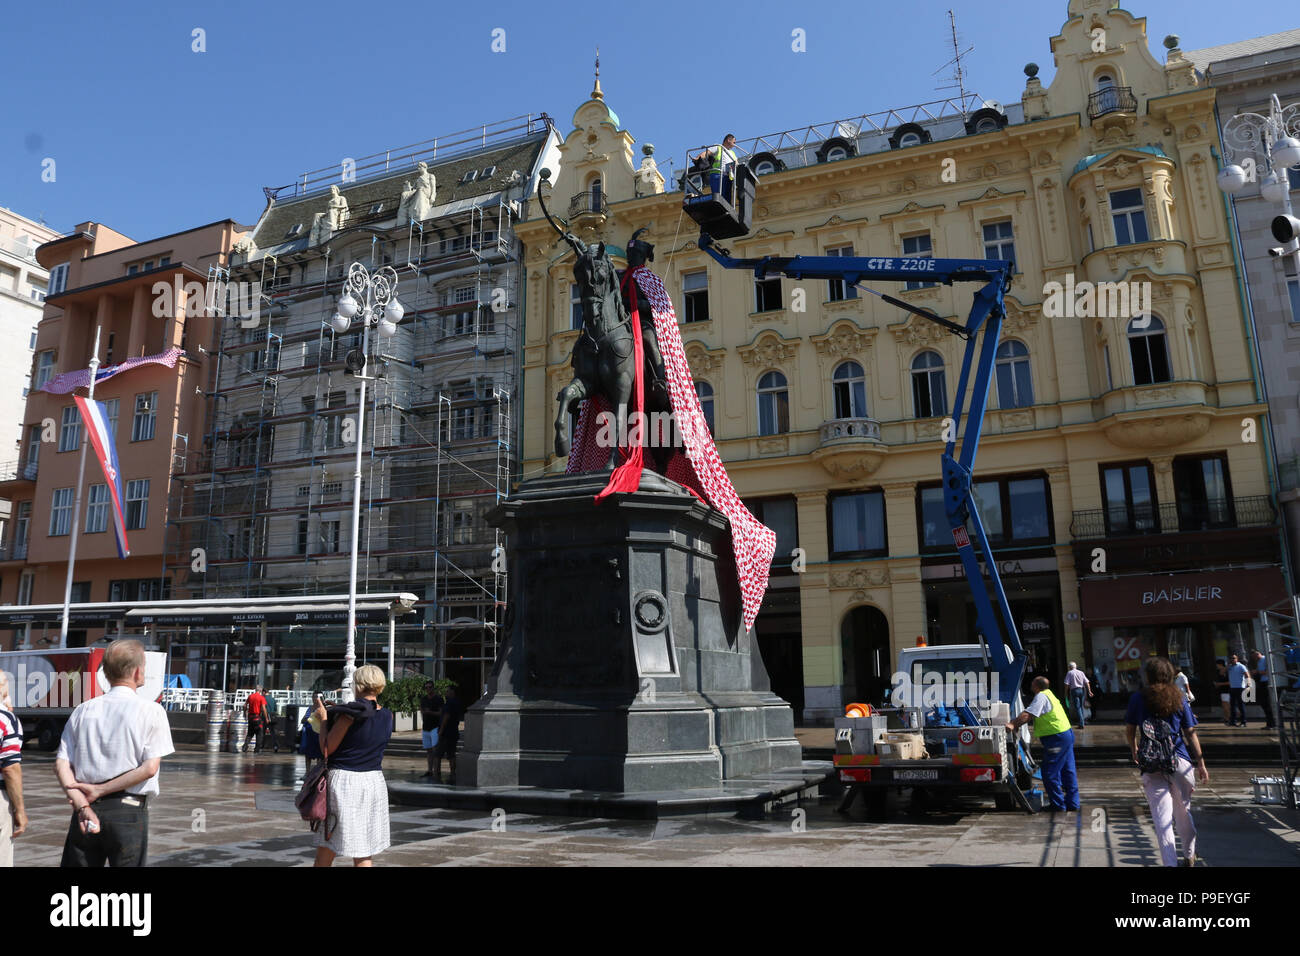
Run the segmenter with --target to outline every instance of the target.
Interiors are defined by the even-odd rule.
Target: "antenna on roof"
[[[964,84],[965,73],[962,67],[962,58],[972,53],[975,48],[973,45],[963,51],[961,49],[953,12],[950,8],[948,15],[950,22],[951,42],[954,53],[954,58],[933,73],[934,76],[951,65],[955,68],[950,77],[954,82],[944,86],[937,87],[938,90],[949,90],[954,89],[958,91],[960,99],[959,105],[964,119],[966,118],[966,90]]]

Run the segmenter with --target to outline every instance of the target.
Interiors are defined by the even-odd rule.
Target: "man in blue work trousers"
[[[1042,763],[1042,781],[1052,811],[1079,810],[1080,806],[1074,752],[1074,736],[1066,709],[1050,690],[1050,683],[1047,678],[1039,676],[1031,684],[1035,696],[1025,710],[1006,726],[1009,733],[1014,733],[1024,724],[1032,720],[1034,724],[1034,732],[1044,748]]]

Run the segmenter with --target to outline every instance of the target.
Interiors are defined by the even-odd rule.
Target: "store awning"
[[[186,600],[150,603],[122,602],[70,605],[69,625],[86,626],[103,626],[120,621],[129,626],[190,626],[242,624],[328,624],[346,622],[348,614],[348,595],[331,594],[265,598]],[[357,622],[370,623],[386,621],[390,612],[397,617],[412,613],[419,598],[410,592],[390,592],[356,596]],[[61,623],[63,605],[49,605],[0,607],[0,627],[34,623]]]
[[[1167,574],[1138,575],[1080,582],[1084,626],[1134,626],[1201,621],[1238,621],[1252,618],[1259,612],[1290,600],[1280,567],[1271,567]]]

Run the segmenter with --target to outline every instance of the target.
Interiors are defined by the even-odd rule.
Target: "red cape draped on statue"
[[[756,519],[741,502],[720,459],[699,402],[685,354],[673,306],[660,278],[644,265],[632,272],[638,291],[650,300],[675,423],[684,445],[670,457],[666,477],[679,483],[728,517],[738,578],[742,595],[745,629],[752,629],[767,587],[776,539],[775,533]],[[596,439],[600,429],[597,416],[612,409],[602,395],[581,402],[566,472],[571,473],[602,470],[607,467],[608,449],[600,447]],[[624,460],[599,498],[613,491],[636,490],[641,468],[641,448],[629,455],[627,449],[619,449]],[[643,407],[642,361],[639,322],[633,317],[637,364],[636,408]]]

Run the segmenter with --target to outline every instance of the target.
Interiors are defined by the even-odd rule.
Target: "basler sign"
[[[1086,626],[1243,620],[1289,599],[1283,577],[1277,566],[1175,574],[1157,574],[1084,579],[1079,583]]]

